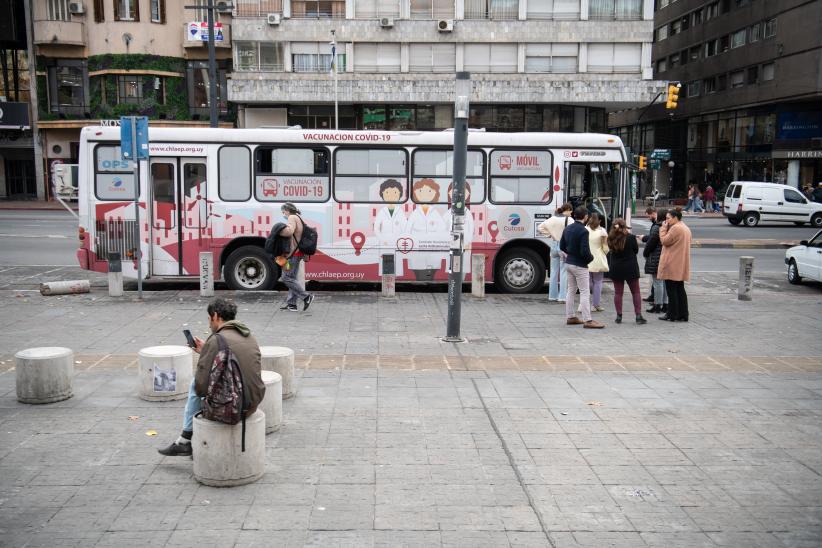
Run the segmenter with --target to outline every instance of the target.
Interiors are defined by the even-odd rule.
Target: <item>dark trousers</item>
[[[665,286],[668,297],[668,317],[674,320],[688,320],[689,316],[687,297],[684,285],[684,281],[677,281],[665,280]]]

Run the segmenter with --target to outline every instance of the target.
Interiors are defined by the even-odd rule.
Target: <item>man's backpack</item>
[[[230,425],[235,425],[242,421],[242,451],[245,451],[245,412],[248,408],[245,398],[242,374],[236,355],[232,351],[221,334],[214,334],[218,342],[219,348],[211,367],[207,392],[202,404],[202,413],[204,418]]]
[[[311,256],[316,253],[318,240],[318,233],[316,229],[305,224],[301,217],[299,217],[303,226],[303,230],[301,238],[297,245],[298,250],[304,255]]]

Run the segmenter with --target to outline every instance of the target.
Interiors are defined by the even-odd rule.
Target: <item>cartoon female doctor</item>
[[[442,267],[443,253],[436,250],[442,247],[442,235],[446,230],[446,226],[440,214],[430,205],[440,200],[440,187],[435,181],[429,178],[423,178],[413,184],[413,198],[417,205],[409,217],[407,228],[409,234],[413,241],[414,250],[409,254],[408,266],[414,273],[417,280],[432,280],[435,274]]]
[[[403,196],[403,185],[394,179],[387,179],[379,186],[379,193],[381,198],[387,205],[381,208],[375,217],[374,232],[377,237],[380,257],[378,258],[379,274],[382,275],[382,255],[394,253],[395,258],[395,273],[398,277],[403,275],[403,264],[396,259],[397,240],[404,236],[406,231],[407,221],[405,214],[399,204]]]
[[[463,230],[463,261],[462,270],[463,274],[469,274],[471,271],[471,254],[474,232],[474,222],[473,213],[469,210],[471,189],[469,183],[465,182],[465,218]],[[448,238],[450,242],[450,233],[452,222],[453,190],[453,182],[448,185],[448,210],[444,216],[445,230],[449,232]],[[451,265],[448,265],[449,270]]]

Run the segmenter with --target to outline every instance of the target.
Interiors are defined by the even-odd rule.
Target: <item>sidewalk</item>
[[[65,207],[56,201],[36,200],[4,200],[0,199],[0,210],[42,210],[51,211],[49,210],[65,211]],[[75,212],[79,209],[76,202],[67,202]]]

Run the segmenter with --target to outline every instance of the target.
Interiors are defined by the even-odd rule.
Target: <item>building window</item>
[[[730,39],[729,35],[720,37],[718,40],[719,42],[717,49],[718,53],[723,53],[729,50],[730,44]]]
[[[278,13],[282,14],[282,0],[234,0],[234,17],[264,17],[269,13]]]
[[[580,0],[528,0],[526,13],[527,19],[536,19],[571,20],[578,19],[580,14]]]
[[[708,4],[705,8],[705,20],[707,21],[711,19],[716,18],[719,14],[719,2],[718,1]]]
[[[317,0],[294,0],[292,3],[292,18],[345,18],[345,1]]]
[[[507,20],[514,20],[518,18],[518,0],[465,0],[464,15],[465,19],[484,19]]]
[[[50,111],[64,115],[81,116],[86,112],[86,96],[84,91],[87,87],[86,82],[87,76],[85,62],[80,60],[54,60],[53,65],[48,67],[48,75]]]
[[[756,23],[750,27],[750,37],[749,41],[752,43],[757,41],[760,39],[761,27],[761,23]]]
[[[731,88],[740,88],[744,86],[744,71],[738,71],[732,72],[730,76],[730,80]]]
[[[257,72],[282,72],[284,67],[283,44],[279,42],[235,42],[235,70],[242,72],[250,71]]]
[[[706,94],[711,94],[716,92],[716,77],[710,77],[703,80],[703,94],[708,95]]]
[[[759,75],[759,66],[752,66],[747,69],[747,85],[753,85],[758,83]]]
[[[187,68],[187,78],[190,109],[193,115],[209,117],[210,113],[209,96],[210,92],[208,62],[203,61],[189,61]],[[217,70],[217,102],[219,114],[227,114],[226,75],[227,71],[223,63],[219,63]]]
[[[525,72],[530,73],[574,73],[578,71],[578,44],[526,44]]]
[[[725,91],[727,88],[727,77],[726,73],[721,75],[717,76],[716,91]]]
[[[746,41],[746,33],[747,35],[746,29],[742,29],[735,32],[731,35],[731,48],[737,48],[745,45]]]
[[[775,73],[775,63],[767,63],[762,66],[762,81],[770,81],[774,79]]]
[[[383,17],[399,17],[400,13],[399,0],[355,0],[355,16],[359,19],[377,19]]]
[[[622,43],[614,44],[607,44],[593,43],[588,45],[588,71],[594,73],[631,73],[640,72],[641,68],[641,44],[626,44]]]
[[[292,63],[292,71],[305,73],[314,72],[322,73],[331,71],[332,56],[331,47],[327,42],[293,42],[291,45]],[[337,43],[337,64],[336,68],[337,72],[345,72],[346,63],[344,54],[339,53],[342,44]]]
[[[57,21],[70,21],[69,0],[48,0],[48,5],[47,14],[48,20]]]
[[[701,8],[691,13],[691,26],[695,26],[701,24],[703,20],[703,11]]]
[[[94,21],[98,23],[105,21],[104,4],[104,0],[94,0],[93,6],[94,14]]]
[[[661,73],[666,71],[667,69],[667,60],[663,58],[663,59],[658,60],[657,63],[656,67],[657,73]]]
[[[590,0],[589,7],[589,19],[594,20],[641,20],[643,4],[642,0]]]
[[[670,31],[670,35],[673,36],[677,34],[682,31],[681,24],[681,20],[678,19],[669,24]]]
[[[393,72],[397,73],[400,72],[401,56],[399,43],[359,43],[354,45],[354,60],[355,65],[354,70],[357,72]]]
[[[435,20],[444,19],[453,19],[455,16],[455,11],[454,0],[410,0],[410,14],[412,19],[431,19]]]
[[[688,50],[682,50],[680,53],[680,57],[679,55],[681,65],[686,65],[689,61],[689,54]]]
[[[117,104],[139,104],[143,97],[143,79],[142,75],[123,75],[117,77],[117,87],[118,89]]]
[[[668,58],[668,64],[671,69],[673,69],[680,65],[680,55],[679,53],[675,53]]]
[[[665,25],[656,30],[656,42],[660,42],[664,40],[668,37],[668,27],[669,26]]]
[[[454,72],[456,69],[456,44],[440,43],[409,44],[409,72]]]
[[[464,70],[471,72],[486,73],[517,73],[517,44],[465,44],[464,49]]]
[[[138,0],[114,0],[114,16],[115,21],[139,21],[139,4]]]
[[[700,92],[700,81],[695,81],[687,84],[687,97],[695,97],[699,96]]]
[[[165,23],[165,0],[150,0],[151,22],[158,23]]]
[[[777,25],[777,21],[775,18],[769,20],[765,22],[764,29],[763,37],[768,38],[772,37],[776,35]]]
[[[690,48],[689,53],[689,60],[692,62],[699,60],[700,50],[701,50],[701,46],[695,46]]]

